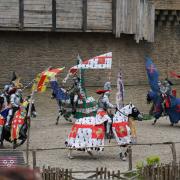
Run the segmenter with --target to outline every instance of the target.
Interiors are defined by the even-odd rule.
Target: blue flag
[[[153,91],[158,92],[159,90],[158,82],[159,80],[159,73],[155,65],[152,61],[151,58],[148,57],[144,58],[146,59],[146,68],[148,79],[150,86]]]
[[[56,99],[59,100],[65,100],[69,99],[69,95],[62,90],[63,89],[59,87],[57,81],[50,81],[50,84],[53,91],[53,95],[54,94]]]

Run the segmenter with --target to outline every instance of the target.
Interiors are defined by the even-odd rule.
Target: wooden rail
[[[128,170],[130,170],[131,171],[133,166],[132,155],[133,157],[132,146],[144,146],[161,145],[170,145],[171,150],[172,154],[172,161],[175,165],[177,163],[177,159],[176,152],[175,144],[179,144],[180,142],[165,142],[161,143],[143,143],[133,144],[127,145],[128,147]],[[36,155],[37,157],[36,153],[37,151],[41,151],[58,150],[77,150],[75,149],[74,149],[66,147],[58,147],[60,148],[56,147],[58,148],[45,148],[39,149],[41,148],[35,149],[30,149],[28,150],[32,152],[33,166],[33,168],[36,168],[36,163],[37,165],[36,159]],[[114,147],[123,146],[125,145],[120,145],[116,144],[118,145],[111,145],[97,146],[100,147],[104,147],[109,148]],[[88,148],[90,148],[89,146]],[[25,149],[24,151],[26,151]],[[28,165],[28,162],[27,163]]]

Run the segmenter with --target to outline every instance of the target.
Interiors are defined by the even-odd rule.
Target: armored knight
[[[23,101],[22,96],[22,90],[20,89],[16,89],[15,93],[13,93],[10,97],[10,105],[11,107],[8,113],[8,114],[5,126],[10,126],[12,120],[16,111],[19,110],[20,106]]]
[[[111,113],[108,112],[109,109],[112,109],[117,107],[115,106],[112,104],[111,104],[109,100],[111,88],[111,84],[110,82],[106,82],[104,85],[104,90],[96,91],[98,94],[102,94],[99,99],[98,102],[98,106],[99,108],[97,113],[100,112],[105,112],[109,117],[109,119],[106,124],[106,132],[109,136],[110,130],[110,129],[112,121],[110,115],[111,117]]]
[[[81,91],[81,87],[80,78],[77,76],[75,76],[71,79],[73,79],[73,83],[72,87],[70,87],[67,91],[70,96],[70,100],[72,107],[72,112],[74,113],[76,112],[76,108],[78,101],[78,99],[82,98]]]

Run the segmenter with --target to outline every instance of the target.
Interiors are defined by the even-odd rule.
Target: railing
[[[124,176],[125,173],[121,173],[118,169],[118,171],[110,171],[106,168],[100,167],[102,168],[96,168],[96,170],[92,171],[72,171],[71,169],[55,168],[47,167],[49,168],[43,168],[41,173],[42,177],[43,180],[72,180],[72,179],[76,180],[81,179],[76,177],[77,174],[81,174],[82,179],[129,179]]]
[[[126,145],[128,146],[128,170],[131,171],[133,166],[132,155],[133,154],[132,151],[132,146],[149,146],[156,145],[154,146],[161,145],[170,145],[171,150],[172,154],[172,162],[174,163],[178,162],[177,161],[176,149],[175,144],[179,144],[180,142],[163,142],[161,143],[144,143],[130,144]],[[33,168],[37,167],[36,166],[36,152],[38,151],[42,151],[59,150],[77,150],[75,149],[74,149],[66,147],[56,147],[52,148],[42,148],[34,149],[24,150],[25,151],[27,152],[25,153],[29,153],[30,150],[32,152],[33,162]],[[117,147],[123,146],[125,145],[121,145],[115,144],[117,145],[111,145],[97,146],[100,147],[108,148]],[[29,165],[29,163],[27,160],[27,165]],[[90,148],[92,147],[88,147],[86,148]]]

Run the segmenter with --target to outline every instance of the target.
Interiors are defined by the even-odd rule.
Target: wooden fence
[[[108,171],[107,168],[96,168],[96,170],[92,171],[72,171],[71,169],[55,168],[47,167],[49,168],[43,168],[41,173],[42,177],[43,180],[70,180],[74,179],[77,180],[80,178],[77,178],[76,174],[81,174],[81,177],[83,177],[83,179],[121,179],[128,180],[133,179],[154,180],[179,180],[180,178],[180,163],[179,163],[174,164],[173,162],[169,164],[162,164],[156,167],[150,166],[146,166],[140,171],[133,170],[135,171],[120,172],[119,170],[115,172],[116,171]]]
[[[120,173],[120,171],[110,171],[106,168],[100,167],[102,168],[96,168],[96,170],[92,171],[72,171],[71,169],[55,168],[47,167],[49,168],[43,168],[41,175],[43,180],[61,180],[66,179],[64,180],[69,180],[76,179],[74,180],[80,179],[75,175],[80,174],[82,175],[80,176],[84,178],[82,179],[123,179],[121,178],[126,179],[124,176],[124,173]]]
[[[68,180],[75,179],[77,180],[77,174],[83,174],[87,177],[82,179],[125,179],[129,179],[127,175],[129,173],[131,177],[132,180],[132,178],[136,178],[140,175],[142,179],[161,180],[175,180],[180,179],[180,163],[177,163],[176,149],[175,144],[179,144],[180,142],[164,142],[162,143],[148,143],[134,144],[128,145],[128,170],[127,172],[113,171],[109,171],[105,168],[98,168],[94,171],[72,171],[71,169],[55,168],[47,167],[49,168],[43,168],[41,174],[42,172],[42,176],[43,180],[57,180],[66,179]],[[141,169],[141,171],[137,171],[132,169],[133,165],[132,158],[132,146],[143,146],[146,145],[169,145],[171,149],[172,155],[172,163],[167,165],[161,164],[160,166],[154,167],[150,166],[146,166]],[[35,149],[30,149],[27,151],[32,151],[33,163],[33,168],[35,169],[37,168],[36,161],[36,151],[38,151],[57,150],[57,149],[61,150],[70,149],[65,147],[60,147],[62,148],[55,148],[39,149],[41,148],[34,150]],[[113,147],[118,146],[120,145],[106,145],[102,147]],[[87,174],[91,174],[88,177]],[[27,164],[28,166],[28,161]]]
[[[175,164],[177,161],[176,149],[175,144],[179,144],[180,142],[165,142],[161,143],[146,143],[132,144],[128,145],[128,170],[131,171],[133,167],[132,154],[133,156],[132,150],[132,146],[144,146],[161,145],[169,145],[172,153],[172,162]],[[53,148],[33,149],[23,150],[26,151],[26,158],[26,162],[28,166],[29,164],[29,158],[28,159],[27,157],[29,157],[29,150],[30,151],[32,152],[33,166],[33,168],[36,168],[36,153],[37,151],[41,151],[58,150],[69,150],[69,148],[65,147],[58,148],[57,146],[57,148]],[[109,148],[113,147],[117,147],[122,146],[117,144],[115,145],[110,145],[98,146],[100,147]],[[71,150],[73,150],[72,148]]]
[[[180,163],[172,163],[170,164],[166,164],[166,165],[161,164],[161,165],[156,167],[148,166],[144,167],[142,170],[141,175],[142,179],[160,180],[179,180],[180,178]]]

